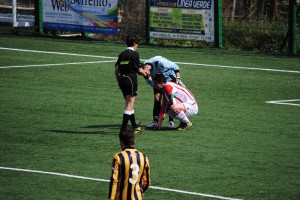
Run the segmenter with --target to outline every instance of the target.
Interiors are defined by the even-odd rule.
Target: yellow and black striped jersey
[[[110,183],[108,200],[143,200],[143,193],[146,191],[150,184],[150,164],[147,156],[137,150],[133,148],[127,148],[113,156],[112,171],[112,175]]]

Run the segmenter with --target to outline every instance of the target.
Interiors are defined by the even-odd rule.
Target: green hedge
[[[288,26],[287,22],[281,21],[271,22],[267,20],[262,20],[258,21],[255,20],[251,21],[244,21],[224,22],[223,27],[223,39],[224,47],[227,48],[246,50],[262,51],[267,52],[284,52],[288,51],[288,42],[286,37],[288,30]],[[298,43],[299,45],[300,35],[298,31]]]

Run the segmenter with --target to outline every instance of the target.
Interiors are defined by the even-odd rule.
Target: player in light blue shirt
[[[180,78],[180,69],[178,65],[174,62],[171,61],[167,59],[162,56],[155,56],[144,62],[144,64],[143,68],[147,71],[148,71],[149,76],[145,78],[146,82],[152,87],[153,87],[154,93],[154,97],[153,118],[153,122],[148,125],[147,128],[156,128],[158,120],[161,107],[161,99],[162,95],[160,91],[157,90],[154,86],[154,81],[152,80],[154,76],[160,73],[164,75],[167,81],[172,81],[177,83],[185,87]],[[170,128],[174,128],[174,125],[173,118],[169,117],[168,127]]]

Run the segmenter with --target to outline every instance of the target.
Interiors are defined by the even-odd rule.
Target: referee
[[[127,49],[120,54],[117,61],[115,65],[115,75],[116,79],[124,97],[125,101],[125,108],[123,114],[123,119],[120,131],[121,130],[126,129],[129,121],[130,121],[133,129],[135,133],[141,132],[145,129],[137,126],[134,113],[134,107],[135,97],[137,96],[138,84],[137,78],[137,74],[141,75],[145,77],[148,76],[147,72],[142,67],[140,61],[138,52],[136,50],[138,46],[138,38],[132,35],[129,35],[126,40],[127,45]]]
[[[119,137],[122,150],[121,152],[117,153],[113,156],[112,169],[112,174],[109,189],[108,200],[142,200],[144,192],[147,190],[150,184],[150,166],[149,162],[148,157],[141,152],[134,148],[135,141],[135,133],[128,129],[120,131]]]

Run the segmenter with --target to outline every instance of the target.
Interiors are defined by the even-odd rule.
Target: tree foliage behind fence
[[[224,46],[230,48],[234,48],[246,50],[256,50],[272,52],[277,51],[287,52],[288,39],[289,1],[287,0],[244,0],[240,1],[234,0],[223,0],[223,36]],[[300,28],[300,15],[298,6],[297,23],[297,30]],[[300,39],[300,31],[298,31],[297,36],[298,49],[299,49]],[[298,5],[300,5],[300,1],[298,0]]]
[[[222,0],[223,22],[223,37],[223,47],[233,49],[250,50],[272,52],[288,52],[288,44],[287,40],[288,26],[288,12],[289,0]],[[93,38],[106,40],[123,41],[126,35],[131,32],[136,33],[144,42],[148,41],[148,6],[149,0],[119,0],[120,15],[119,34],[116,36],[109,35],[93,34]],[[214,44],[201,41],[171,40],[162,39],[155,39],[155,44],[159,45],[176,46],[184,46],[205,48],[214,46]],[[38,0],[17,0],[18,6],[26,7],[30,7],[38,5]],[[300,35],[300,12],[299,10],[300,0],[294,0],[298,2],[297,19],[297,37],[298,51],[299,53]],[[11,5],[11,0],[0,0],[0,5]],[[0,12],[4,12],[2,8]]]

